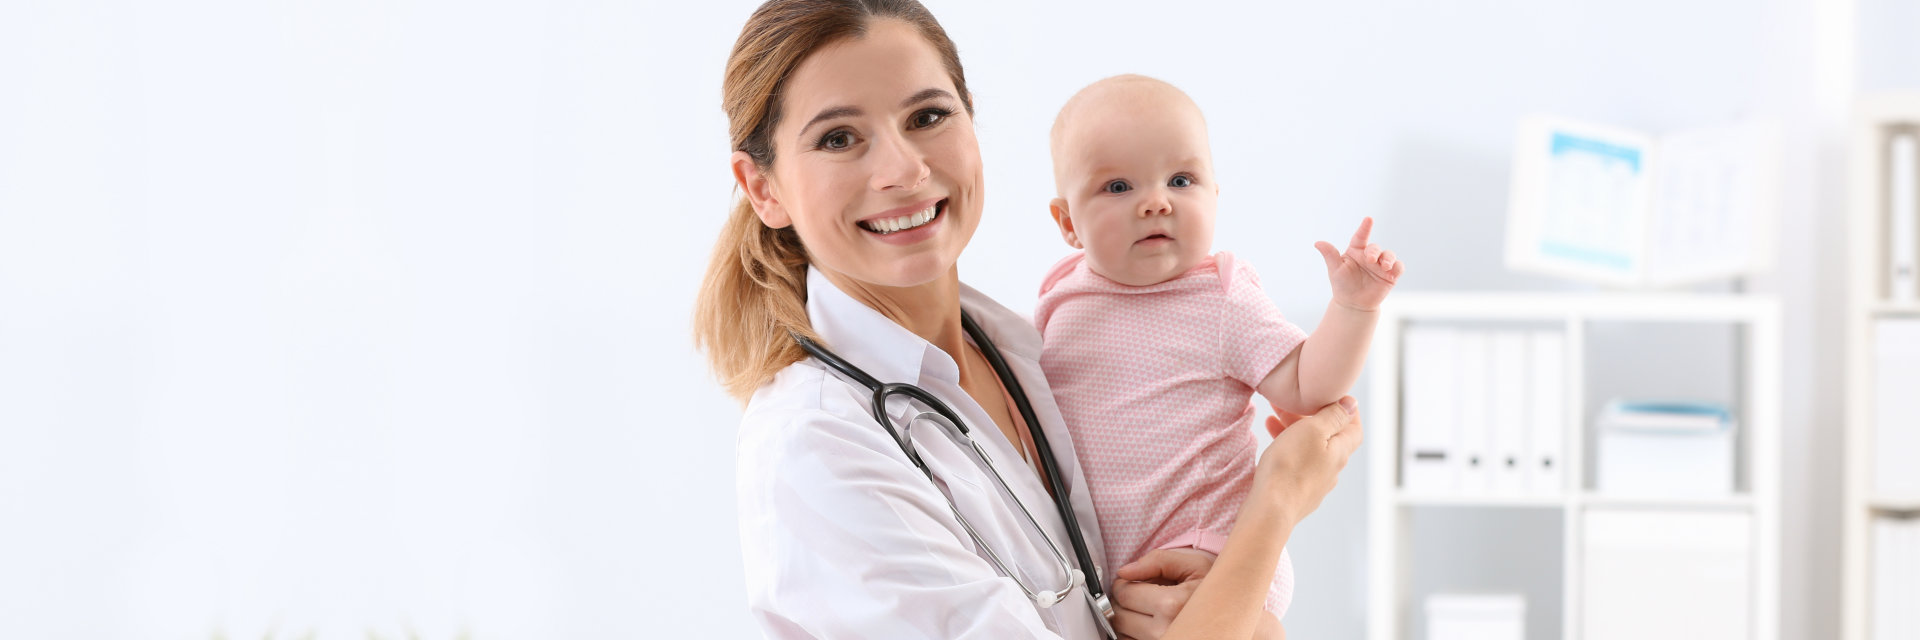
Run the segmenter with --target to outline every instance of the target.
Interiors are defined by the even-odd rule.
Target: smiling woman
[[[748,154],[736,154],[732,168],[763,223],[775,229],[791,225],[813,253],[814,265],[843,290],[857,283],[896,288],[916,287],[953,274],[952,265],[980,223],[982,171],[969,106],[958,97],[963,92],[940,52],[905,21],[875,21],[863,37],[847,39],[822,47],[794,70],[785,93],[785,108],[808,120],[784,123],[773,130],[777,152],[786,152],[781,162],[766,168]]]
[[[910,0],[772,0],[750,17],[730,58],[723,92],[734,143],[729,165],[741,194],[720,236],[696,307],[695,338],[732,394],[747,404],[740,427],[736,485],[749,606],[770,637],[1002,638],[1248,637],[1260,612],[1257,600],[1232,596],[1235,586],[1268,579],[1294,523],[1319,504],[1358,438],[1358,423],[1337,406],[1288,430],[1234,536],[1219,556],[1192,550],[1155,550],[1123,567],[1109,567],[1082,464],[1038,361],[1041,340],[1032,322],[961,283],[956,263],[981,222],[984,177],[969,94],[955,48],[925,8]]]
[[[970,222],[952,250],[957,254],[978,222],[980,163],[971,128],[972,103],[955,47],[929,13],[917,3],[855,3],[769,2],[756,11],[743,31],[727,66],[723,105],[729,116],[735,177],[745,186],[750,175],[759,189],[757,199],[770,204],[763,213],[753,199],[741,199],[734,206],[721,233],[696,305],[695,343],[703,348],[729,392],[741,401],[776,372],[805,356],[788,336],[789,332],[816,338],[805,315],[805,281],[812,246],[833,265],[834,251],[825,235],[803,244],[800,228],[813,229],[813,208],[788,209],[781,202],[806,202],[804,189],[864,193],[862,185],[809,183],[823,179],[859,180],[850,164],[874,152],[871,131],[863,143],[848,121],[866,115],[853,104],[814,105],[797,99],[773,100],[781,89],[810,89],[809,83],[783,81],[836,44],[866,33],[874,16],[889,17],[886,29],[907,24],[920,34],[919,47],[908,47],[916,62],[936,70],[930,84],[901,102],[901,110],[922,106],[912,123],[920,132],[954,117],[953,104],[965,113],[965,144],[972,147],[969,198],[974,208]],[[786,152],[804,150],[813,164],[788,172],[785,180],[770,179],[776,156],[775,129],[788,122],[787,111],[813,114],[787,138]],[[780,184],[791,184],[791,197],[770,198]],[[869,218],[886,220],[888,211],[855,218],[872,226]],[[814,102],[857,97],[815,94]],[[808,145],[797,137],[824,131]],[[815,73],[839,70],[814,63]],[[933,199],[944,210],[951,200]],[[841,169],[837,174],[826,171],[836,165]]]

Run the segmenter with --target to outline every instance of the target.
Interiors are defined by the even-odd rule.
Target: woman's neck
[[[968,360],[963,354],[967,344],[961,321],[961,310],[959,302],[959,284],[956,267],[949,269],[945,275],[923,284],[910,287],[889,287],[858,282],[839,274],[821,270],[822,274],[848,295],[946,352],[959,365],[964,378]]]

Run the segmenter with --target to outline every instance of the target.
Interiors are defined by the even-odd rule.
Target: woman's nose
[[[881,135],[874,140],[872,160],[873,164],[872,186],[873,190],[900,189],[910,191],[918,187],[930,177],[930,170],[921,151],[902,135]]]

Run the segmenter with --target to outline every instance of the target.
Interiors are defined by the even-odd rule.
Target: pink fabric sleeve
[[[1224,310],[1221,326],[1221,347],[1225,375],[1255,389],[1281,361],[1304,341],[1307,335],[1301,328],[1287,320],[1260,286],[1257,274],[1245,261],[1222,259],[1220,276],[1225,284]]]

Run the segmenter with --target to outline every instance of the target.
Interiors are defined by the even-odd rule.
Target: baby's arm
[[[1374,327],[1379,314],[1377,309],[1364,311],[1350,308],[1332,302],[1316,329],[1267,376],[1258,387],[1259,393],[1275,406],[1292,413],[1309,414],[1337,401],[1351,389],[1363,368]]]
[[[1257,386],[1262,396],[1281,409],[1303,414],[1315,411],[1338,400],[1351,389],[1363,367],[1382,301],[1405,269],[1392,253],[1368,242],[1372,224],[1371,218],[1365,218],[1344,254],[1336,253],[1330,243],[1320,242],[1315,245],[1327,263],[1333,296],[1319,326]]]

